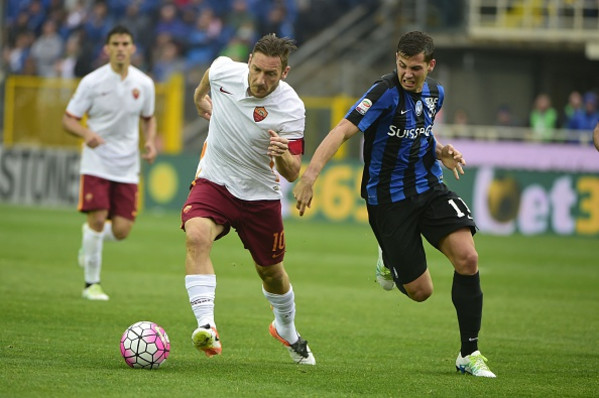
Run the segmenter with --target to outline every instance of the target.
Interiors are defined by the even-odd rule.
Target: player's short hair
[[[121,25],[117,25],[110,30],[107,35],[106,38],[105,44],[109,44],[110,40],[111,37],[116,34],[125,34],[130,36],[132,42],[134,40],[133,35],[129,29]]]
[[[434,56],[434,49],[435,49],[432,37],[420,31],[414,31],[405,33],[401,36],[397,45],[397,52],[407,57],[411,57],[424,52],[425,61],[428,62],[432,60]]]
[[[291,52],[297,49],[295,42],[291,39],[286,37],[280,38],[273,33],[264,36],[257,41],[252,50],[252,54],[259,52],[267,56],[271,56],[272,57],[277,56],[281,59],[282,69],[286,68],[288,64],[288,59]]]

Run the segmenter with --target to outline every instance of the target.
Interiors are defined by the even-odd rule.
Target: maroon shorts
[[[98,177],[89,175],[81,175],[80,182],[78,210],[85,213],[97,210],[108,210],[108,218],[112,218],[115,216],[120,216],[133,221],[135,220],[137,214],[138,188],[137,184],[115,182]]]
[[[187,221],[195,217],[210,218],[217,224],[224,226],[224,231],[215,239],[219,239],[229,233],[231,226],[235,229],[247,250],[249,250],[255,262],[261,266],[273,265],[283,261],[286,246],[285,241],[280,200],[269,200],[247,201],[241,200],[235,197],[223,186],[211,182],[205,179],[197,178],[194,183],[182,210],[182,230]]]

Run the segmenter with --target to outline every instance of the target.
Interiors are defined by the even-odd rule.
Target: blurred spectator
[[[160,9],[159,18],[155,28],[155,32],[156,36],[166,33],[174,40],[179,43],[184,43],[189,33],[187,28],[180,18],[177,7],[172,3],[166,3]]]
[[[36,36],[41,34],[41,29],[46,17],[44,6],[40,0],[32,0],[27,8],[28,20],[28,28],[35,33]]]
[[[43,24],[42,33],[34,42],[32,46],[30,55],[35,62],[36,66],[37,74],[44,77],[56,77],[57,75],[55,65],[62,55],[63,49],[63,42],[57,31],[56,21],[48,20]]]
[[[95,46],[91,44],[86,44],[89,43],[86,31],[83,28],[77,31],[78,38],[79,36],[80,43],[86,43],[85,45],[81,44],[80,50],[75,63],[74,72],[76,77],[82,77],[86,75],[95,69],[95,65],[96,55],[94,50]]]
[[[496,119],[495,124],[496,126],[505,127],[514,127],[519,125],[517,118],[513,114],[510,107],[506,104],[501,104],[498,108],[496,115]]]
[[[552,106],[550,97],[546,93],[541,93],[536,98],[534,102],[533,108],[530,114],[529,119],[531,129],[532,129],[534,138],[544,141],[550,141],[553,139],[554,131],[557,126],[557,112]]]
[[[248,41],[237,35],[230,39],[230,40],[220,53],[220,55],[227,56],[235,61],[242,62],[247,62],[251,49]]]
[[[231,11],[228,13],[225,21],[228,28],[229,26],[235,32],[236,32],[243,27],[249,27],[251,26],[254,31],[256,28],[256,23],[255,19],[252,14],[248,10],[248,0],[233,0]]]
[[[86,7],[84,0],[75,0],[70,7],[67,8],[67,13],[64,24],[63,29],[65,32],[62,34],[67,36],[74,31],[82,26],[87,18],[88,10]]]
[[[80,49],[79,34],[80,33],[76,32],[71,34],[67,40],[65,46],[65,51],[63,57],[57,61],[55,66],[57,75],[62,78],[67,79],[76,78],[75,68],[79,54]]]
[[[576,111],[573,115],[568,124],[568,128],[574,130],[585,130],[592,131],[599,120],[599,112],[597,108],[597,104],[598,98],[596,93],[589,91],[583,96],[583,108]]]
[[[260,36],[272,33],[274,33],[279,37],[285,37],[294,38],[293,20],[288,16],[287,8],[283,1],[279,0],[280,1],[275,1],[272,7],[269,11],[265,20],[261,22],[260,31]]]
[[[467,112],[463,109],[459,108],[455,111],[452,123],[455,125],[464,126],[468,124],[468,116]]]
[[[206,8],[200,14],[193,29],[189,32],[187,43],[188,47],[186,60],[187,66],[191,68],[200,67],[207,65],[213,60],[221,45],[219,41],[219,37],[222,30],[222,21],[214,13],[211,8]]]
[[[184,71],[185,67],[185,62],[180,53],[179,46],[172,41],[164,42],[157,53],[157,58],[154,63],[151,74],[154,80],[158,82],[166,82],[175,73]]]
[[[6,37],[7,41],[7,46],[12,48],[16,46],[17,37],[23,33],[33,33],[29,27],[29,17],[26,11],[21,11],[16,16],[7,27],[7,33]]]
[[[572,117],[577,110],[582,109],[582,101],[583,103],[582,95],[577,91],[572,91],[569,96],[567,104],[564,107],[561,121],[560,126],[563,128],[567,128]]]
[[[97,0],[94,4],[83,26],[86,33],[86,37],[85,41],[86,45],[93,45],[93,57],[95,58],[102,55],[101,54],[105,38],[113,23],[109,18],[107,4],[100,0]]]
[[[118,21],[118,24],[127,27],[133,36],[133,39],[137,47],[136,55],[142,55],[146,58],[148,58],[148,53],[153,43],[154,37],[148,33],[153,29],[151,17],[146,13],[141,14],[141,5],[137,2],[131,2],[126,8],[124,15],[122,15]]]
[[[16,74],[25,74],[31,68],[27,68],[29,56],[30,52],[30,48],[35,36],[29,30],[22,32],[16,37],[14,46],[4,50],[3,57],[6,64],[7,64],[9,73]]]

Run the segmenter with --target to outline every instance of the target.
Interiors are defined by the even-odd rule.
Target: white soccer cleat
[[[207,357],[211,357],[215,355],[220,355],[222,352],[222,346],[220,340],[219,335],[216,328],[206,324],[194,330],[191,338],[194,345],[199,351],[204,352]]]
[[[381,249],[379,245],[378,249],[378,253],[379,253],[377,261],[376,268],[375,272],[376,280],[383,288],[383,289],[389,291],[394,289],[395,284],[390,270],[384,265]]]
[[[486,363],[487,359],[478,350],[463,358],[460,352],[456,360],[456,369],[462,373],[467,373],[476,376],[482,377],[495,378],[496,376],[489,368]]]
[[[95,283],[84,289],[81,296],[85,299],[95,301],[109,301],[109,296],[105,294],[99,283]]]
[[[295,363],[300,364],[311,365],[315,365],[315,359],[309,347],[307,342],[298,335],[298,341],[293,344],[291,344],[281,337],[276,330],[273,320],[269,327],[269,332],[273,338],[277,339],[280,342],[287,348],[291,358]]]

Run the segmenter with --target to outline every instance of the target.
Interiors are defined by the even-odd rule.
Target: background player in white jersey
[[[288,56],[296,47],[289,39],[267,34],[256,43],[247,63],[235,62],[225,56],[217,58],[205,73],[194,94],[194,101],[200,115],[210,121],[209,130],[196,176],[187,200],[182,209],[182,227],[186,233],[186,284],[191,306],[198,324],[192,335],[192,343],[209,357],[221,354],[222,348],[214,317],[214,303],[216,287],[216,277],[210,254],[214,241],[226,235],[232,226],[252,256],[256,270],[262,281],[263,294],[272,306],[275,320],[269,325],[269,333],[287,348],[292,359],[297,363],[314,365],[315,361],[306,341],[296,332],[294,292],[283,264],[286,246],[282,219],[279,174],[290,182],[298,178],[303,150],[303,135],[305,124],[305,106],[292,87],[283,81],[289,72]]]
[[[83,78],[68,105],[63,120],[63,126],[69,133],[83,138],[84,142],[81,159],[80,171],[81,177],[78,210],[87,214],[87,220],[83,227],[82,245],[79,254],[79,263],[84,269],[85,286],[82,297],[91,300],[109,300],[100,285],[103,240],[123,240],[130,232],[136,216],[140,164],[139,155],[139,124],[140,118],[145,140],[143,158],[151,164],[157,155],[155,144],[156,122],[154,115],[155,89],[152,79],[130,64],[131,57],[136,50],[131,33],[125,27],[117,26],[108,33],[104,49],[109,58],[109,63],[95,70]],[[80,121],[87,114],[87,124],[83,125]]]

